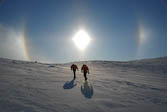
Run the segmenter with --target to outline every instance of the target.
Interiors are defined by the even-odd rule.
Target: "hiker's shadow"
[[[74,80],[73,78],[73,80],[65,82],[65,84],[63,86],[64,89],[71,89],[77,85]]]
[[[81,92],[85,98],[91,99],[94,93],[92,84],[87,81],[86,80],[83,84],[82,86],[81,84]]]

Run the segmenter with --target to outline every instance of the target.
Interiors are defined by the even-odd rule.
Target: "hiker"
[[[87,76],[86,76],[88,72],[89,75],[89,69],[87,65],[83,64],[82,69],[81,67],[81,71],[84,75],[85,81],[87,80]]]
[[[71,70],[73,70],[74,76],[74,80],[76,77],[76,70],[78,70],[78,69],[77,65],[73,64],[71,66]]]

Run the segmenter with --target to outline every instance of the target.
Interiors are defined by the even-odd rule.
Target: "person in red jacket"
[[[82,69],[81,67],[81,71],[84,75],[86,81],[87,80],[87,76],[86,76],[88,72],[89,75],[89,69],[87,65],[83,64]]]
[[[74,75],[74,80],[76,77],[76,70],[78,70],[78,69],[77,65],[73,64],[71,66],[71,70],[73,71]]]

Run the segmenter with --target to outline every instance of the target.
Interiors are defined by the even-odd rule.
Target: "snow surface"
[[[167,58],[160,58],[125,62],[111,61],[96,61],[74,62],[78,65],[79,69],[83,63],[87,64],[90,69],[90,73],[88,76],[89,81],[84,83],[83,79],[84,79],[83,75],[80,71],[77,71],[77,79],[72,81],[73,75],[70,69],[70,65],[73,63],[61,64],[50,64],[30,62],[13,60],[0,58],[0,112],[167,112]]]

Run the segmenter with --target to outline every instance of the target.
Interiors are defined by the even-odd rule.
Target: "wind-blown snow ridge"
[[[85,84],[83,80],[83,75],[79,70],[77,73],[77,80],[72,80],[73,75],[69,68],[72,63],[60,64],[49,64],[5,59],[0,58],[0,111],[3,112],[112,112],[149,112],[147,111],[156,112],[166,112],[167,110],[167,57],[151,59],[130,61],[126,62],[114,61],[89,61],[75,62],[80,69],[83,63],[88,65],[90,69],[90,73],[88,76],[89,81]]]

